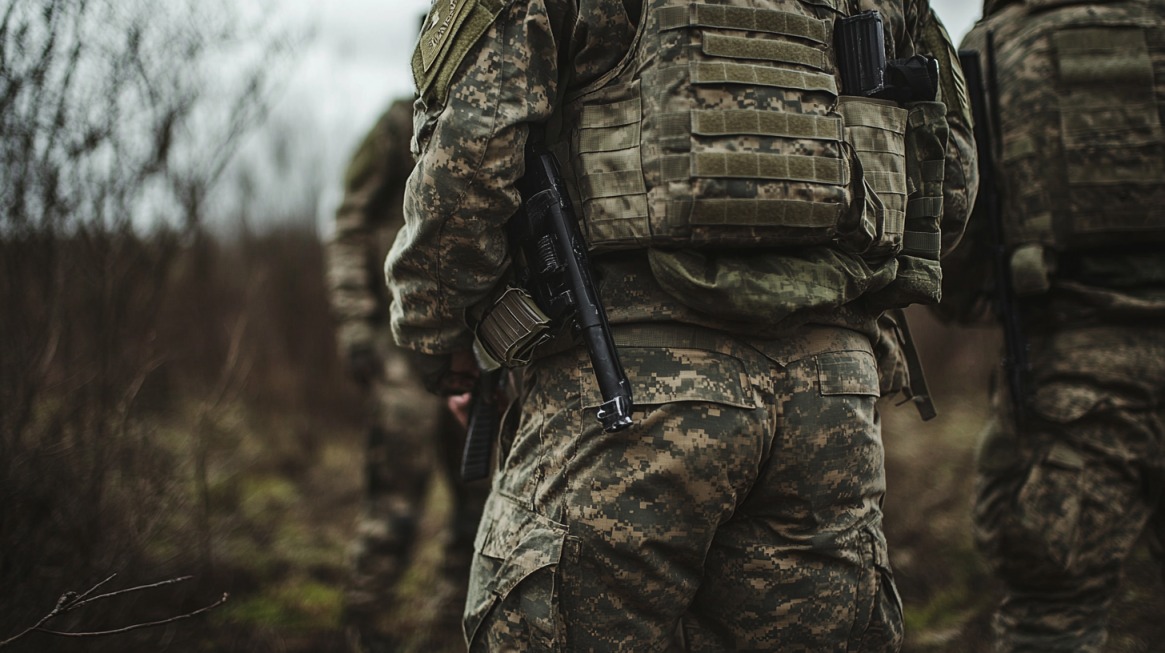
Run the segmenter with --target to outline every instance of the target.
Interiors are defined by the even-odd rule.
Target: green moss
[[[217,611],[214,618],[222,625],[294,629],[299,630],[333,630],[339,628],[342,606],[342,593],[339,589],[311,581],[298,582],[294,580],[284,585],[273,587],[254,595],[230,601]]]
[[[283,477],[265,475],[244,480],[241,487],[240,507],[247,518],[260,522],[273,522],[280,518],[284,510],[302,498],[298,488],[293,482]]]

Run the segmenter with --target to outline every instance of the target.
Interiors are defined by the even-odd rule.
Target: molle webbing
[[[1153,69],[1144,32],[1140,30],[1074,29],[1054,34],[1052,38],[1059,65],[1061,82],[1074,91],[1071,103],[1061,103],[1062,142],[1067,149],[1088,145],[1100,139],[1120,141],[1123,145],[1134,145],[1145,139],[1144,132],[1157,143],[1162,141],[1161,124],[1151,119],[1157,111],[1153,90]],[[1161,159],[1131,165],[1097,166],[1086,160],[1068,167],[1068,184],[1143,184],[1160,182],[1165,172]],[[1113,92],[1124,94],[1123,103],[1113,104]]]
[[[722,84],[735,84],[783,88],[804,91],[819,91],[837,95],[838,91],[836,78],[830,74],[787,70],[748,64],[701,62],[693,62],[690,67],[690,79],[693,84],[699,85]]]
[[[714,35],[706,35],[703,46],[704,54],[728,58],[760,60],[803,65],[824,71],[826,64],[826,54],[817,49],[793,43],[783,43],[760,41],[752,38]]]
[[[903,253],[933,260],[938,260],[941,249],[941,234],[936,232],[906,231],[903,236]]]
[[[579,121],[578,148],[580,160],[586,173],[579,179],[579,192],[582,199],[587,200],[639,195],[647,193],[639,158],[641,104],[638,97],[623,101],[584,107]],[[640,215],[646,215],[646,204],[644,199]]]
[[[1004,107],[1015,106],[1014,112],[1004,112],[1001,133],[1003,174],[1012,182],[1013,194],[1005,197],[1008,242],[1014,245],[1037,243],[1063,251],[1165,240],[1165,129],[1162,124],[1165,77],[1165,10],[1158,3],[1129,1],[1097,3],[1042,3],[1024,19],[1028,22],[1015,39],[999,43],[997,57]],[[1055,71],[1051,79],[1033,75],[1038,69]]]
[[[945,157],[949,132],[945,105],[938,102],[918,102],[908,105],[907,129],[905,143],[907,154],[907,176],[911,190],[906,207],[906,222],[902,245],[902,254],[937,262],[941,253],[941,231],[940,226],[943,209],[943,186],[945,178]]]
[[[839,141],[843,138],[842,121],[838,117],[780,113],[771,111],[743,110],[697,110],[690,113],[678,114],[662,117],[660,130],[662,135],[668,137],[692,133],[706,136],[745,135],[783,136],[795,138],[820,139]]]
[[[847,141],[852,145],[863,168],[863,179],[878,199],[877,208],[868,208],[868,230],[875,239],[873,245],[876,251],[892,253],[902,246],[902,236],[905,228],[907,188],[905,135],[907,126],[908,113],[893,102],[868,100],[847,97],[840,103],[839,110],[844,120]]]
[[[698,177],[753,179],[816,182],[837,185],[843,185],[848,182],[848,172],[840,160],[818,157],[790,155],[764,154],[741,152],[703,152],[687,155],[665,156],[662,161],[663,179],[667,181],[675,181]]]
[[[663,31],[692,26],[722,28],[798,37],[824,44],[829,41],[831,28],[828,22],[803,15],[773,10],[755,8],[697,4],[684,6],[668,7],[658,11],[659,30]]]
[[[642,117],[642,110],[640,101],[637,97],[623,101],[600,105],[584,106],[579,121],[579,128],[593,128],[614,127],[632,124],[638,124]]]
[[[757,224],[763,217],[769,220],[778,215],[781,225],[804,228],[820,228],[832,226],[837,220],[837,210],[834,206],[795,200],[775,199],[768,200],[760,199],[751,200],[745,199],[676,200],[668,204],[668,215],[683,216],[686,222],[695,225],[727,225],[744,226]]]
[[[637,48],[612,76],[566,104],[563,121],[571,135],[571,166],[588,245],[598,251],[660,246],[760,247],[829,244],[837,237],[851,201],[851,158],[847,155],[845,126],[837,112],[838,84],[830,52],[835,12],[821,11],[822,2],[784,1],[779,10],[754,8],[750,0],[728,0],[712,5],[680,0],[650,0]]]
[[[1066,84],[1109,83],[1138,83],[1150,86],[1153,82],[1153,70],[1144,33],[1107,29],[1074,29],[1052,35],[1057,54],[1060,80]],[[1117,56],[1100,58],[1096,55],[1102,53],[1110,53]]]

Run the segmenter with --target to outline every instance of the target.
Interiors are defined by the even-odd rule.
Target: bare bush
[[[164,371],[174,355],[158,342],[158,320],[182,245],[196,239],[205,201],[243,134],[263,115],[270,87],[268,67],[287,53],[288,42],[275,35],[255,36],[225,2],[122,0],[10,0],[0,7],[0,304],[0,581],[0,638],[37,618],[62,590],[116,569],[130,569],[148,559],[150,542],[183,506],[188,462],[160,442],[152,426],[134,417],[145,397],[156,406],[168,401]],[[215,73],[229,55],[236,73],[219,85]],[[174,603],[187,602],[197,587],[176,596]]]

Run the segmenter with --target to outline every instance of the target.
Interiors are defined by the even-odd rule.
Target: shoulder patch
[[[422,29],[412,60],[412,70],[418,95],[427,99],[436,99],[438,104],[444,104],[452,76],[468,52],[487,30],[510,0],[434,0]]]

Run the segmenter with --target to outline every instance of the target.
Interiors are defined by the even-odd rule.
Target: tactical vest
[[[1007,239],[1020,253],[1037,251],[1045,247],[1064,252],[1165,242],[1165,39],[1165,3],[1158,1],[1094,2],[1084,3],[1061,0],[1026,0],[1028,14],[1018,31],[996,42],[995,62],[1001,106],[1000,157]]]
[[[564,142],[557,151],[575,192],[588,245],[595,251],[656,247],[795,247],[830,244],[867,256],[892,257],[902,250],[907,220],[907,195],[912,189],[915,213],[930,225],[907,239],[907,245],[937,260],[946,113],[937,111],[944,140],[935,160],[919,164],[916,184],[908,184],[906,130],[911,117],[933,122],[934,108],[915,115],[893,102],[840,96],[838,71],[832,45],[835,20],[847,14],[842,0],[774,1],[761,9],[744,0],[705,4],[681,0],[646,0],[636,40],[622,65],[567,100],[563,110]]]

